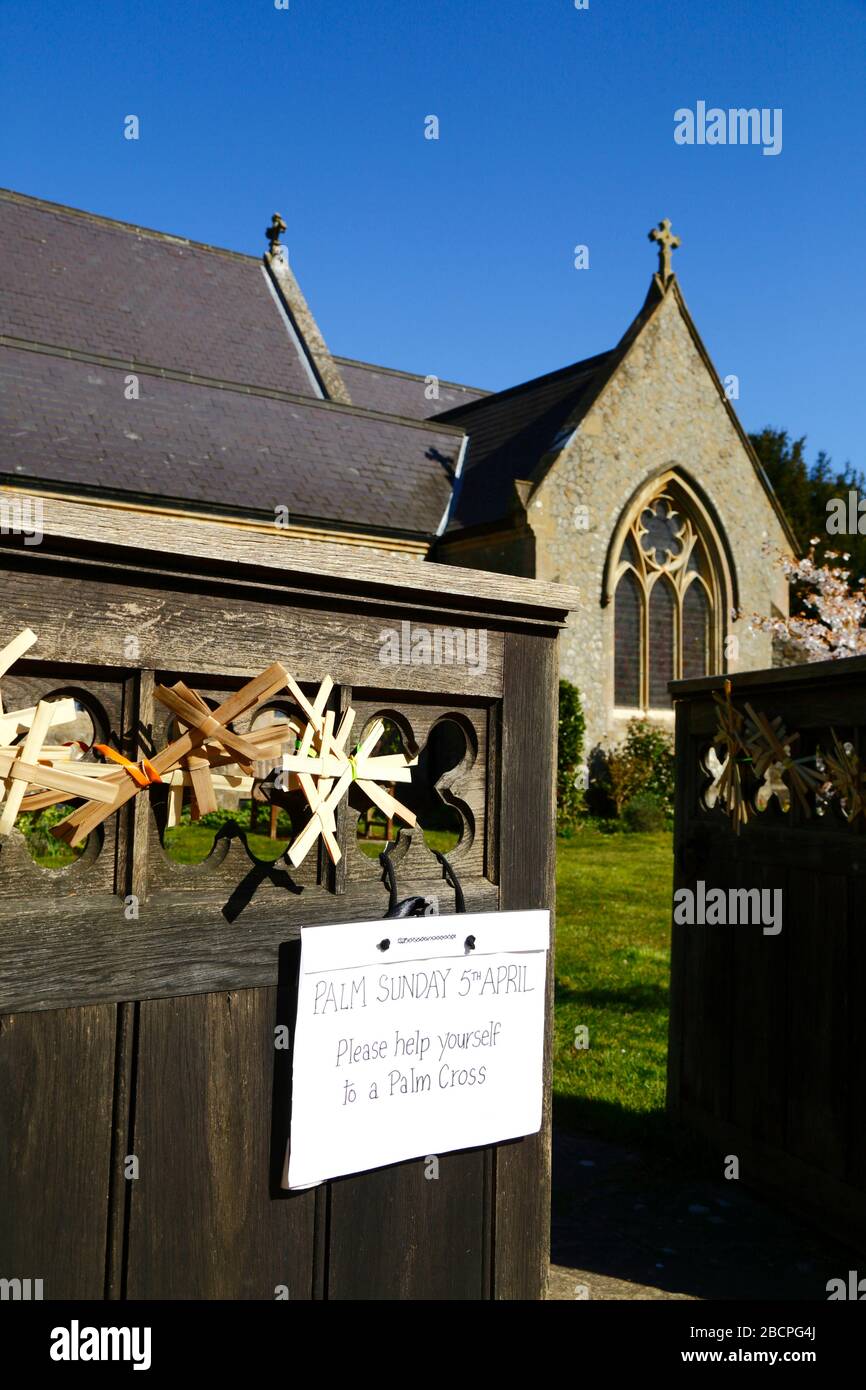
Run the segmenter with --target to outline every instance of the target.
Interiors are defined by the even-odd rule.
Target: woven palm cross
[[[10,834],[19,812],[36,810],[72,798],[87,797],[109,802],[113,795],[98,779],[103,771],[97,764],[85,764],[72,759],[70,748],[45,746],[51,727],[69,722],[76,717],[75,701],[70,698],[40,702],[35,706],[4,713],[0,696],[0,837]],[[4,675],[15,661],[35,644],[37,637],[30,629],[26,629],[0,651],[0,676]],[[24,733],[24,743],[12,745],[12,740]]]
[[[748,717],[745,735],[745,743],[752,758],[756,776],[763,778],[772,770],[794,791],[806,816],[811,815],[807,794],[820,786],[822,778],[810,767],[813,760],[806,758],[794,758],[791,751],[800,738],[799,732],[788,733],[781,717],[776,715],[772,720],[762,713],[757,713],[747,701],[745,707]]]
[[[341,853],[336,836],[336,809],[354,781],[367,797],[389,817],[398,816],[411,827],[416,824],[416,816],[378,783],[410,782],[416,759],[409,760],[402,754],[372,755],[386,727],[381,719],[376,720],[358,747],[351,754],[346,751],[348,738],[355,721],[355,710],[346,708],[335,733],[333,710],[325,709],[334,684],[328,676],[323,680],[312,703],[306,697],[290,676],[287,683],[293,696],[308,721],[294,753],[281,758],[281,771],[295,777],[307,800],[311,813],[310,820],[288,849],[289,858],[294,867],[298,867],[321,835],[332,863],[339,863]]]
[[[858,815],[866,815],[866,768],[851,742],[841,742],[834,728],[831,732],[834,744],[834,754],[823,754],[823,762],[829,774],[829,781],[832,792],[840,798],[843,813],[849,822],[854,821]]]
[[[386,728],[378,718],[355,750],[347,751],[356,711],[347,707],[336,729],[334,711],[327,708],[334,682],[326,675],[311,702],[281,664],[275,663],[212,710],[202,696],[179,680],[172,687],[156,686],[155,695],[185,731],[152,758],[142,757],[136,762],[106,744],[93,745],[107,762],[83,762],[71,746],[46,745],[49,728],[75,718],[74,700],[43,701],[32,708],[5,713],[0,701],[0,804],[0,835],[9,833],[20,811],[35,811],[74,797],[82,801],[51,833],[74,847],[133,797],[156,782],[169,785],[168,823],[178,821],[185,787],[191,790],[191,816],[195,820],[217,808],[216,790],[229,786],[240,794],[251,791],[263,768],[280,770],[303,792],[310,809],[310,820],[290,846],[288,855],[295,868],[304,860],[320,835],[334,864],[342,858],[336,834],[336,810],[353,783],[390,819],[395,816],[414,827],[417,817],[382,785],[410,781],[416,761],[401,754],[373,754]],[[302,712],[303,719],[276,722],[240,735],[230,727],[234,721],[287,688]],[[36,636],[28,628],[0,651],[0,677],[36,642]],[[11,742],[23,733],[22,745]]]
[[[731,682],[725,679],[722,694],[714,690],[712,697],[716,705],[717,728],[713,741],[715,747],[723,747],[726,755],[719,767],[712,789],[725,806],[735,833],[739,834],[740,829],[749,819],[749,806],[743,791],[740,758],[748,753],[744,741],[744,718],[731,701]]]
[[[10,834],[20,810],[31,810],[71,798],[86,797],[110,806],[114,799],[114,792],[108,780],[90,771],[98,765],[81,764],[74,773],[43,757],[43,745],[52,723],[68,721],[69,713],[57,709],[63,702],[43,702],[38,704],[22,745],[0,749],[0,801],[6,793],[0,816],[0,837]],[[30,797],[25,796],[30,786],[40,789],[40,794]]]
[[[121,764],[120,771],[113,773],[114,801],[109,807],[93,799],[75,810],[53,829],[53,834],[73,846],[79,844],[104,820],[146,786],[179,768],[189,777],[195,789],[198,810],[215,802],[210,775],[213,758],[251,768],[252,762],[260,756],[262,741],[255,737],[234,735],[227,726],[262,701],[269,699],[285,687],[288,674],[279,663],[275,663],[212,711],[203,699],[180,682],[173,688],[157,687],[155,694],[188,729],[149,760],[143,758],[141,767],[114,753]]]
[[[278,752],[283,744],[275,725],[243,736],[236,735],[217,719],[204,699],[181,681],[171,688],[158,686],[154,694],[190,732],[205,733],[206,739],[200,746],[178,758],[178,767],[169,774],[174,789],[180,781],[181,793],[184,785],[191,787],[191,819],[196,820],[217,809],[216,789],[212,768],[236,765],[251,780],[253,775],[253,763],[265,755]],[[218,773],[217,780],[222,784],[225,779]]]

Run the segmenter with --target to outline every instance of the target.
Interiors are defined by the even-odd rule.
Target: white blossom
[[[754,614],[750,621],[750,630],[768,633],[783,641],[792,642],[798,647],[805,661],[837,659],[866,654],[866,595],[862,578],[852,588],[849,569],[814,563],[814,544],[807,556],[795,561],[781,553],[777,560],[789,583],[801,585],[806,591],[803,596],[810,612],[782,618],[769,618]],[[825,561],[851,558],[838,552],[826,551]]]

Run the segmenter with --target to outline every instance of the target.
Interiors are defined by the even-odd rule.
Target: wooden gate
[[[668,1104],[673,1115],[711,1141],[721,1177],[730,1156],[738,1158],[741,1180],[782,1198],[847,1241],[866,1238],[866,818],[827,757],[840,756],[866,782],[860,769],[866,756],[866,658],[855,659],[733,676],[729,702],[748,737],[753,715],[766,719],[787,755],[755,776],[762,740],[737,757],[748,819],[737,835],[719,793],[718,765],[709,750],[727,713],[711,697],[723,687],[718,679],[675,683],[677,802],[675,852],[677,889],[759,889],[781,892],[781,931],[757,926],[673,925]],[[803,776],[802,801],[794,783]]]
[[[546,1280],[549,1208],[549,1118],[536,1138],[442,1156],[438,1181],[426,1180],[423,1162],[409,1162],[289,1195],[278,1188],[288,1124],[287,1055],[274,1048],[275,1025],[291,1019],[291,959],[300,924],[380,918],[388,905],[380,868],[354,845],[357,811],[345,803],[338,818],[341,864],[311,854],[300,869],[257,861],[236,833],[221,834],[203,864],[176,863],[164,849],[159,788],[135,798],[91,837],[79,861],[55,871],[40,866],[17,831],[0,849],[0,1276],[43,1279],[45,1298],[373,1298],[539,1298]],[[182,678],[216,701],[277,658],[309,689],[330,672],[337,712],[350,699],[362,720],[384,712],[423,759],[433,731],[447,718],[464,739],[463,756],[428,788],[458,816],[462,839],[450,856],[471,911],[553,906],[557,637],[571,594],[560,588],[332,548],[317,549],[227,526],[141,518],[121,511],[58,501],[46,504],[45,541],[33,550],[7,535],[0,553],[0,644],[28,625],[40,643],[4,680],[4,694],[23,704],[60,691],[74,695],[99,735],[131,753],[165,745],[167,720],[153,699],[154,683]],[[406,624],[484,635],[484,661],[384,665],[382,634]],[[401,893],[436,894],[444,912],[455,900],[419,830],[402,834],[394,854]]]

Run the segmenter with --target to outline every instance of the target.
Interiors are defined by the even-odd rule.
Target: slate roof
[[[202,245],[0,190],[0,372],[3,378],[0,448],[0,474],[19,483],[29,478],[66,490],[129,496],[242,516],[271,513],[277,504],[288,505],[293,520],[430,539],[443,519],[463,439],[458,427],[390,418],[386,414],[326,401],[309,364],[305,344],[281,306],[261,259]],[[139,376],[139,400],[127,400],[123,386],[130,370]]]
[[[334,357],[355,404],[412,419],[424,419],[485,397],[488,393],[479,389],[439,380],[439,400],[428,400],[425,394],[426,377],[341,357]]]
[[[432,542],[450,505],[448,532],[498,522],[513,510],[515,480],[537,480],[565,443],[666,292],[656,277],[642,309],[615,349],[495,394],[441,380],[439,401],[426,400],[423,377],[329,354],[296,284],[291,302],[280,296],[262,260],[0,190],[0,378],[0,480],[37,480],[48,490],[99,493],[217,514],[264,518],[285,505],[294,522]],[[693,336],[783,525],[787,524],[686,310],[674,277],[671,284]],[[139,378],[139,399],[128,400],[124,388],[131,370]],[[324,397],[340,393],[342,377],[353,404]],[[468,435],[463,471],[452,496],[452,485]]]
[[[261,260],[142,231],[68,210],[0,197],[0,237],[3,247],[0,311],[3,334],[213,378],[311,394],[310,374],[277,311]]]
[[[573,428],[594,397],[598,382],[605,376],[618,352],[614,349],[464,406],[442,413],[435,420],[460,425],[470,435],[463,471],[448,526],[449,531],[503,518],[511,509],[514,480],[530,479],[542,458],[566,442],[559,437],[566,425]]]
[[[336,516],[353,530],[392,531],[414,536],[435,534],[446,508],[461,439],[459,433],[418,427],[330,404],[289,400],[141,374],[139,400],[125,400],[126,369],[7,347],[0,348],[0,374],[5,378],[0,421],[0,471],[79,491],[103,490],[196,505],[198,510],[272,515],[276,505],[286,505],[293,520],[332,522]]]

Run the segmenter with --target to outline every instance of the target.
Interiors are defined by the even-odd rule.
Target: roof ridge
[[[687,306],[683,292],[674,274],[669,283],[672,294],[685,324],[717,390],[721,401],[765,492],[795,553],[800,544],[792,525],[729,396],[725,390],[719,373]]]
[[[0,186],[0,198],[10,202],[33,206],[44,210],[68,214],[97,225],[128,232],[153,239],[255,263],[261,263],[262,257],[252,253],[246,253],[132,223],[68,205],[11,190]]]
[[[672,274],[666,285],[658,274],[654,274],[641,308],[628,325],[617,344],[604,355],[606,361],[604,369],[586,383],[573,405],[563,425],[563,429],[570,428],[577,429],[593,407],[601,398],[608,385],[615,377],[645,328],[676,284],[676,277]],[[549,448],[536,462],[530,474],[533,491],[537,488],[554,465],[559,453]]]
[[[381,372],[413,381],[426,381],[425,375],[385,366],[335,354],[332,354],[333,360],[343,364]],[[460,389],[476,392],[483,396],[491,395],[496,393],[486,388],[475,387],[464,382],[438,377],[439,384]]]
[[[442,421],[450,414],[473,410],[485,404],[521,393],[544,383],[548,383],[580,368],[586,368],[595,363],[600,364],[602,360],[610,357],[618,349],[612,348],[602,352],[509,387],[501,390],[492,392],[478,400],[454,407],[430,418]]]
[[[285,403],[308,406],[427,430],[432,433],[448,433],[461,438],[466,433],[459,425],[426,417],[418,419],[325,398],[285,391],[276,388],[203,376],[147,363],[62,346],[23,339],[0,333],[0,347],[53,357],[60,357],[87,364],[102,366],[109,370],[122,370],[209,389],[227,390],[240,394],[277,400]]]

